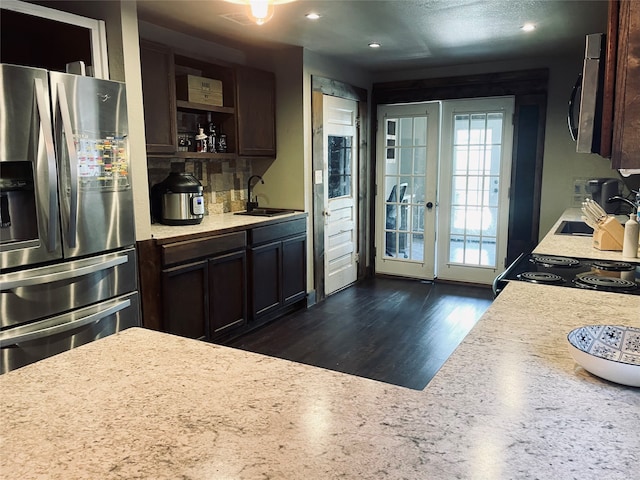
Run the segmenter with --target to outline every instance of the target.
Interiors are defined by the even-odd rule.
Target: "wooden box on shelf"
[[[222,81],[214,79],[190,75],[181,75],[176,78],[176,88],[178,100],[182,100],[190,102],[214,106],[223,106],[223,90]]]

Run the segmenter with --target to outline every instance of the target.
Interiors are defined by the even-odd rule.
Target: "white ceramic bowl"
[[[593,325],[576,328],[568,334],[569,350],[575,361],[592,374],[613,382],[634,387],[640,387],[640,328],[611,325]]]

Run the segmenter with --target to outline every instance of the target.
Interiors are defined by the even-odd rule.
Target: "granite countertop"
[[[566,210],[542,240],[533,251],[533,253],[558,255],[573,257],[594,259],[624,261],[633,261],[640,262],[640,259],[632,259],[622,258],[622,251],[605,251],[594,248],[592,236],[555,235],[555,232],[559,227],[562,221],[566,220],[571,221],[581,221],[581,210],[578,208],[571,208]],[[640,258],[640,247],[639,245],[638,255]]]
[[[567,478],[616,480],[633,478],[640,462],[640,389],[622,386],[592,376],[572,361],[565,337],[575,326],[613,322],[640,327],[640,296],[510,282],[426,388],[418,391],[283,360],[138,328],[133,328],[0,376],[0,471],[5,479],[151,478],[156,479],[335,479],[488,479]]]
[[[605,320],[639,326],[640,297],[511,282],[424,391],[417,391],[327,370],[139,328],[133,328],[0,376],[1,439],[0,470],[4,479],[130,479],[135,478],[170,479],[328,479],[335,478],[366,479],[483,479],[568,478],[617,480],[632,478],[640,461],[640,389],[621,386],[594,377],[575,364],[568,352],[565,335],[574,327]]]
[[[301,212],[295,212],[295,213],[280,215],[272,217],[244,215],[237,215],[233,213],[215,214],[205,216],[200,224],[194,225],[186,225],[174,226],[159,224],[151,224],[151,236],[159,243],[181,241],[199,237],[204,235],[228,233],[254,227],[277,223],[298,217],[303,218],[307,218],[307,213]]]

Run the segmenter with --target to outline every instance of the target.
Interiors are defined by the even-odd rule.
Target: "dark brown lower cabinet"
[[[191,338],[214,340],[229,331],[246,323],[246,253],[245,250],[201,261],[164,270],[162,276],[164,328],[167,332]]]
[[[261,323],[277,317],[288,311],[291,306],[305,299],[306,295],[306,219],[300,219],[276,225],[253,229],[250,234],[251,241],[250,254],[250,321]]]
[[[209,260],[209,319],[209,338],[216,338],[237,327],[246,324],[246,294],[247,290],[246,267],[246,252],[244,251],[232,253]]]
[[[280,222],[229,233],[205,236],[181,241],[158,242],[154,240],[139,242],[143,321],[145,327],[195,339],[224,341],[246,332],[295,309],[304,307],[306,298],[306,217]]]
[[[200,261],[167,269],[162,271],[163,310],[164,330],[170,333],[191,338],[206,338],[206,327],[209,321],[209,285],[208,261]]]
[[[283,302],[285,306],[306,297],[306,234],[283,240],[282,245],[283,290]]]
[[[252,284],[252,318],[256,318],[266,314],[280,307],[282,296],[282,282],[280,270],[282,249],[281,242],[279,241],[257,247],[251,248]]]
[[[165,266],[161,273],[162,294],[161,329],[170,333],[188,337],[209,340],[214,340],[247,323],[246,309],[247,297],[246,232],[233,233],[180,242],[165,244],[160,247],[162,261]]]

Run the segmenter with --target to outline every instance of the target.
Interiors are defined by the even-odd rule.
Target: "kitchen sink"
[[[259,216],[270,217],[288,214],[295,213],[295,211],[290,209],[265,208],[264,208],[255,208],[250,211],[238,212],[234,214],[238,215]]]
[[[594,230],[589,226],[585,223],[581,221],[562,221],[554,234],[567,235],[590,236],[593,234]]]

